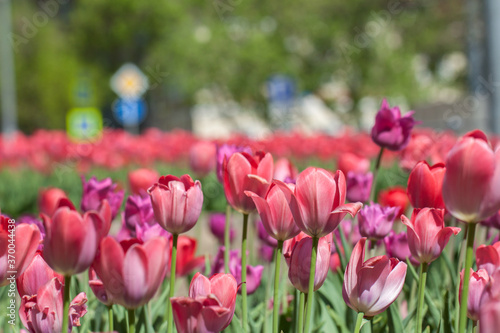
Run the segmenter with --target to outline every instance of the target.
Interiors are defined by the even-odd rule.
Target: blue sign
[[[115,119],[121,124],[126,127],[130,127],[137,126],[143,122],[147,114],[147,105],[143,99],[117,99],[113,104],[112,108]]]
[[[290,77],[282,75],[276,75],[271,77],[268,81],[267,86],[268,90],[269,100],[274,103],[289,103],[293,100],[295,92],[295,86],[293,81]]]

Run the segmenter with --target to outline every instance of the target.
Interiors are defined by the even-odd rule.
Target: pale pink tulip
[[[486,286],[489,281],[489,276],[486,270],[480,269],[474,273],[473,269],[470,269],[469,289],[467,303],[467,315],[471,320],[476,321],[479,319],[479,313],[481,297]],[[462,289],[464,273],[463,269],[460,274],[460,281],[459,298],[461,302],[462,296]]]

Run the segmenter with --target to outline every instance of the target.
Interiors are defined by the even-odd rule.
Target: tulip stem
[[[69,319],[70,294],[71,279],[71,275],[68,275],[64,277],[64,285],[63,306],[63,317],[62,326],[64,332],[68,329]]]
[[[421,263],[419,273],[418,299],[417,310],[417,318],[416,333],[421,333],[422,331],[422,323],[423,307],[425,292],[425,288],[427,275],[428,265],[427,263]]]
[[[128,333],[135,333],[136,329],[135,328],[135,310],[133,309],[128,309],[128,320],[129,328]]]
[[[307,306],[305,320],[305,327],[304,332],[309,333],[310,329],[310,320],[312,309],[314,289],[314,285],[316,265],[317,252],[319,239],[318,237],[312,237],[312,246],[311,257],[310,272],[309,277]]]
[[[475,235],[476,225],[475,223],[468,223],[467,239],[467,243],[464,272],[463,287],[461,295],[460,306],[460,318],[459,333],[464,333],[466,328],[467,322],[467,306],[469,289],[470,269],[472,268],[473,254],[473,248]]]
[[[243,214],[243,229],[242,234],[241,257],[241,279],[242,301],[242,322],[243,332],[247,332],[247,320],[248,315],[247,310],[247,287],[246,283],[247,269],[247,265],[246,261],[247,257],[246,253],[247,245],[247,240],[248,218],[249,214]]]
[[[230,241],[230,228],[231,222],[230,224],[231,214],[231,206],[227,203],[226,210],[225,222],[224,239],[224,270],[226,274],[229,274],[229,261]]]
[[[299,311],[298,315],[297,332],[299,333],[303,333],[303,327],[304,313],[305,297],[305,293],[300,292]]]
[[[109,332],[113,332],[114,331],[113,314],[112,304],[108,306],[108,328]]]
[[[275,268],[274,285],[273,308],[273,333],[278,333],[279,323],[279,310],[280,304],[279,293],[280,271],[281,257],[282,255],[283,241],[279,239],[277,246],[275,250]]]
[[[167,306],[168,333],[173,333],[173,317],[172,306],[170,300],[174,295],[175,283],[176,267],[177,245],[178,238],[178,234],[173,234],[173,242],[171,256],[170,278],[169,299]]]
[[[364,314],[363,312],[359,312],[357,316],[356,325],[354,331],[354,333],[359,333],[361,328],[362,321]]]
[[[373,202],[375,202],[375,197],[376,191],[375,193],[377,182],[377,177],[381,162],[384,150],[384,149],[385,148],[381,147],[375,163],[375,165],[373,173],[373,177],[372,186],[370,192],[370,200]]]

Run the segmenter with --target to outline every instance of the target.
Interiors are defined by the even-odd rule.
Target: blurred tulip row
[[[12,171],[27,164],[36,172],[49,173],[60,163],[73,162],[81,176],[81,199],[72,201],[63,189],[55,187],[39,188],[37,214],[2,215],[0,227],[0,306],[0,327],[6,332],[181,332],[394,332],[497,332],[500,322],[500,151],[495,148],[497,140],[477,130],[460,137],[419,128],[411,112],[405,113],[383,101],[370,134],[348,131],[336,137],[279,133],[259,141],[237,136],[227,141],[204,141],[184,132],[162,133],[153,129],[141,136],[132,136],[120,131],[107,131],[97,142],[71,143],[63,133],[41,131],[27,137],[20,134],[2,141],[1,167]],[[226,207],[218,211],[207,210],[205,180],[217,178]],[[132,164],[140,167],[127,173],[127,184],[118,184],[110,177],[98,178],[92,175],[92,168],[129,169]],[[160,175],[153,166],[159,162],[184,168],[186,173]],[[15,303],[14,316],[8,307]]]

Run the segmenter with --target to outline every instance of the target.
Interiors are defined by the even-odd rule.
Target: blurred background
[[[68,112],[75,108],[92,108],[101,111],[104,127],[125,128],[136,133],[150,127],[168,130],[179,128],[190,130],[203,137],[223,137],[235,132],[259,137],[276,129],[335,134],[345,125],[359,129],[369,129],[383,97],[401,107],[402,113],[412,110],[424,126],[461,132],[475,128],[498,132],[496,112],[500,81],[498,36],[488,33],[498,26],[499,4],[493,0],[425,0],[415,1],[381,0],[319,0],[307,1],[291,0],[286,2],[231,0],[180,1],[90,0],[0,0],[2,87],[2,126],[4,133],[17,128],[28,134],[38,129],[66,129]],[[123,118],[123,95],[109,85],[112,78],[126,63],[135,79],[138,118],[128,123]]]

